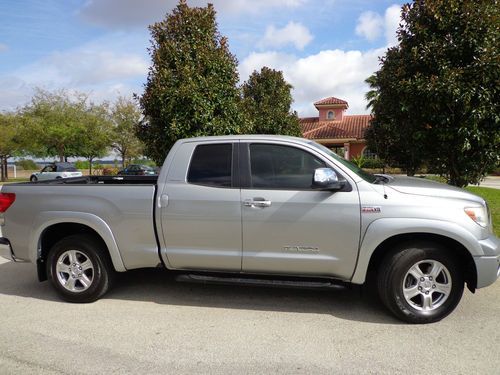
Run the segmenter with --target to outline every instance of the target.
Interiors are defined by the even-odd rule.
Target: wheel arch
[[[374,251],[370,259],[367,272],[369,274],[377,271],[382,261],[389,251],[399,244],[411,242],[417,243],[420,242],[434,243],[448,249],[455,254],[456,254],[466,282],[469,290],[474,293],[477,285],[477,273],[475,264],[472,256],[468,250],[459,242],[446,236],[429,233],[407,233],[393,236],[381,243]]]
[[[464,273],[464,278],[471,293],[475,291],[477,284],[477,272],[473,256],[482,254],[482,250],[474,237],[456,224],[445,222],[414,219],[409,220],[399,219],[395,227],[393,219],[381,219],[379,223],[375,222],[368,228],[361,244],[357,264],[351,282],[357,284],[363,284],[369,275],[376,271],[385,255],[397,244],[405,242],[414,242],[418,241],[433,242],[451,251],[457,255]]]
[[[101,241],[105,246],[108,252],[115,270],[121,272],[126,271],[115,240],[110,228],[103,220],[92,214],[80,213],[62,213],[67,217],[61,217],[55,212],[46,212],[35,220],[42,223],[36,231],[31,242],[32,254],[32,260],[36,262],[40,282],[47,279],[45,263],[48,252],[53,245],[63,238],[76,234],[88,234]]]

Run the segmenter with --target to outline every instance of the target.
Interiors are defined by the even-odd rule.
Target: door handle
[[[254,198],[252,199],[247,199],[243,201],[244,206],[249,207],[256,207],[261,208],[270,207],[272,204],[272,202],[263,198]]]

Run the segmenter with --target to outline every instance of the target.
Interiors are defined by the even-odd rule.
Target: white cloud
[[[119,53],[103,50],[84,49],[73,50],[62,52],[55,52],[43,59],[27,66],[18,71],[19,75],[29,82],[44,84],[51,84],[63,86],[68,85],[74,86],[98,84],[103,82],[119,80],[137,76],[145,76],[147,72],[148,64],[141,56],[127,53]]]
[[[301,50],[312,41],[313,37],[308,28],[299,23],[290,21],[287,25],[282,28],[277,28],[273,25],[268,26],[264,36],[259,44],[263,47],[280,47],[288,45],[294,45],[297,49]]]
[[[393,5],[386,9],[384,18],[385,26],[385,32],[386,42],[388,46],[393,46],[398,44],[397,36],[396,31],[398,27],[401,22],[401,6],[397,5]]]
[[[385,38],[387,46],[392,46],[397,44],[397,38],[396,31],[401,20],[401,5],[394,4],[387,8],[383,16],[378,13],[370,11],[364,12],[359,16],[355,30],[356,34],[372,42],[378,39],[383,34]]]
[[[356,34],[365,38],[370,41],[373,41],[379,38],[383,31],[384,27],[384,22],[382,18],[378,13],[370,11],[362,13],[358,19],[358,22],[355,30]]]
[[[349,101],[349,114],[360,114],[367,113],[365,95],[368,89],[364,81],[369,76],[378,69],[378,57],[384,53],[384,48],[364,52],[358,51],[328,50],[322,51],[316,54],[301,58],[292,55],[274,52],[253,53],[243,60],[238,68],[243,81],[254,70],[260,70],[262,66],[266,66],[283,71],[286,80],[294,86],[293,95],[295,102],[293,106],[301,116],[310,116],[318,114],[312,103],[325,97],[334,96]]]
[[[89,0],[85,4],[80,10],[80,14],[84,20],[97,25],[112,28],[120,28],[141,27],[162,19],[165,14],[173,9],[177,5],[178,0]],[[205,6],[209,3],[213,3],[217,12],[231,16],[238,15],[254,15],[275,8],[295,8],[304,4],[309,0],[200,0],[191,0],[187,2],[191,6]]]
[[[74,90],[90,93],[90,97],[96,101],[111,100],[120,95],[128,95],[132,93],[141,91],[141,84],[146,79],[149,63],[143,55],[133,52],[132,45],[134,41],[130,38],[123,40],[123,38],[111,36],[103,38],[73,49],[52,53],[41,59],[0,76],[0,110],[12,109],[27,102],[33,93],[34,87],[39,87],[49,90],[61,89]]]
[[[0,43],[0,53],[3,52],[7,51],[8,50],[8,46],[6,44]]]
[[[33,88],[31,87],[22,80],[16,77],[10,76],[4,76],[0,78],[0,111],[7,110],[13,110],[22,104],[28,101],[33,90]]]
[[[96,85],[104,83],[113,83],[126,81],[130,79],[145,79],[149,65],[149,60],[146,56],[143,45],[144,41],[142,37],[130,36],[124,39],[123,34],[109,34],[74,48],[62,51],[55,51],[32,63],[16,70],[12,73],[27,82],[37,85],[45,85],[57,87],[64,87],[71,86],[75,87]]]

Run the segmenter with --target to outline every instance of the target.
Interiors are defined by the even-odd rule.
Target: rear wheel
[[[60,296],[65,300],[71,302],[92,302],[96,300],[106,293],[110,286],[114,275],[114,271],[106,249],[102,242],[91,236],[83,235],[75,235],[64,238],[53,246],[49,253],[47,264],[47,273],[52,284]]]
[[[386,257],[382,263],[378,275],[378,289],[381,299],[388,309],[398,318],[410,323],[429,323],[441,320],[454,310],[462,297],[464,286],[464,281],[462,271],[459,265],[447,250],[432,243],[420,243],[416,244],[401,246]]]

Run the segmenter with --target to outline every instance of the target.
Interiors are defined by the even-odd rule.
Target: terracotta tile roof
[[[343,105],[348,106],[348,102],[334,97],[327,97],[329,98],[325,98],[314,103],[315,106],[322,105]]]
[[[300,124],[301,130],[303,134],[312,130],[316,129],[319,125],[319,118],[317,117],[311,117],[307,118],[300,118]]]
[[[342,121],[319,121],[318,117],[310,118],[304,118],[300,119],[300,124],[302,131],[304,137],[310,139],[345,139],[349,138],[364,139],[364,134],[369,125],[372,115],[344,115]]]

